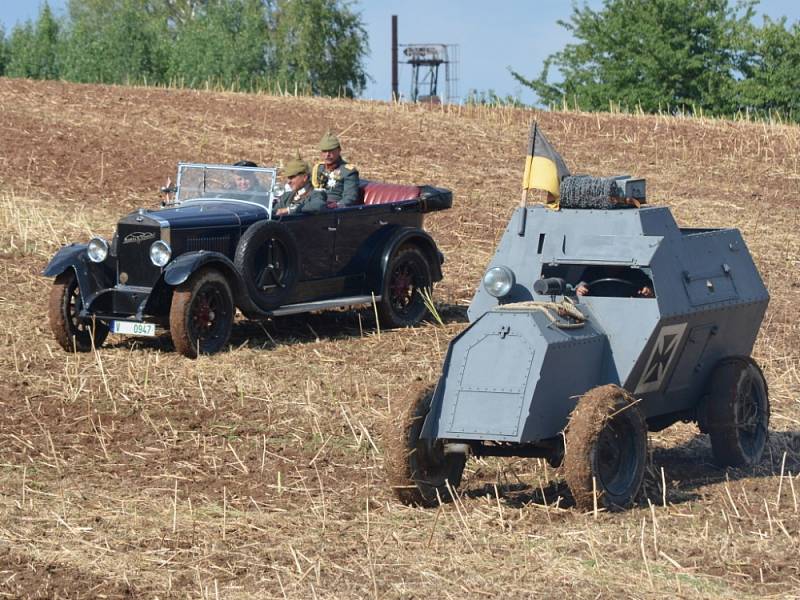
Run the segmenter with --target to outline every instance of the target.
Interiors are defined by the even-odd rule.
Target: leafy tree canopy
[[[283,87],[296,85],[305,92],[329,95],[353,95],[363,91],[367,76],[362,65],[368,49],[367,35],[359,14],[352,11],[347,0],[69,0],[65,18],[59,24],[45,3],[38,20],[14,28],[6,45],[4,35],[0,35],[0,66],[8,75],[37,78],[62,78],[74,81],[116,83],[138,82],[203,86],[209,84],[252,89],[279,84]]]
[[[165,24],[146,17],[146,0],[71,0],[68,5],[69,17],[65,39],[62,75],[65,79],[84,82],[123,83],[149,81],[157,84],[162,81],[165,61],[163,41],[166,30]]]
[[[7,56],[6,74],[10,76],[46,79],[58,78],[59,72],[59,39],[60,27],[46,1],[42,8],[38,19],[35,24],[29,21],[12,29],[6,52]]]
[[[612,105],[630,108],[639,107],[645,111],[699,109],[709,114],[731,114],[739,110],[775,110],[797,114],[796,90],[800,73],[798,25],[788,30],[784,20],[777,22],[766,20],[762,28],[754,26],[752,20],[757,0],[743,0],[732,6],[727,0],[604,0],[602,8],[596,11],[586,6],[574,6],[570,20],[558,22],[578,40],[549,56],[539,77],[530,79],[511,69],[514,78],[535,91],[543,103],[553,106],[565,102],[587,110],[606,110]]]
[[[0,26],[0,76],[5,75],[5,68],[7,60],[7,53],[5,37],[5,32],[1,23]]]
[[[745,77],[740,82],[738,99],[743,109],[768,114],[782,114],[796,121],[800,120],[800,41],[800,22],[788,28],[784,18],[778,21],[766,19],[762,28],[751,38],[748,49],[749,60],[744,70]]]
[[[363,67],[363,61],[368,51],[368,36],[359,15],[351,10],[349,5],[338,0],[278,0],[274,14],[275,24],[275,37],[274,58],[275,72],[280,80],[309,87],[312,93],[327,95],[357,95],[365,88],[367,75]]]
[[[170,57],[168,76],[173,80],[182,80],[190,86],[202,85],[207,82],[215,82],[229,87],[235,84],[248,88],[253,88],[268,75],[267,59],[270,49],[270,33],[268,28],[266,6],[259,0],[232,0],[225,2],[209,2],[204,5],[181,10],[181,20],[176,20],[173,45]]]

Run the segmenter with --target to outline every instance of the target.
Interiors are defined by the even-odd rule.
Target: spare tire
[[[265,220],[256,223],[247,229],[240,239],[236,251],[234,261],[235,266],[242,276],[250,298],[261,310],[268,311],[279,307],[287,302],[291,296],[299,274],[298,246],[293,234],[284,224]]]

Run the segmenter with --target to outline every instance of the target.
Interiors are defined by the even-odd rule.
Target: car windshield
[[[276,181],[276,170],[272,168],[240,167],[224,165],[188,164],[179,164],[177,180],[175,202],[182,202],[197,199],[215,198],[254,202],[269,209],[272,190]]]

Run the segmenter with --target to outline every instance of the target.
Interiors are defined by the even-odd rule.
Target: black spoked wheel
[[[598,507],[614,510],[627,507],[633,502],[641,487],[646,463],[647,433],[646,424],[641,411],[631,396],[617,385],[605,385],[591,390],[582,397],[573,411],[565,434],[566,452],[564,459],[565,477],[578,507],[587,510],[593,508],[596,498]]]
[[[403,327],[415,325],[421,321],[427,312],[427,308],[421,292],[425,290],[430,291],[432,286],[431,269],[425,257],[420,250],[414,247],[407,247],[399,250],[390,260],[385,274],[381,300],[378,307],[381,324],[386,327]]]
[[[420,439],[423,423],[430,409],[434,389],[427,385],[425,388],[414,390],[410,396],[410,402],[405,410],[401,410],[395,418],[390,420],[388,428],[384,435],[386,441],[385,464],[389,483],[398,499],[407,505],[432,506],[438,504],[439,500],[450,499],[450,489],[456,489],[460,484],[466,460],[465,454],[445,454],[443,444],[440,440],[432,441]]]
[[[201,354],[210,354],[220,351],[229,339],[235,310],[231,291],[226,278],[216,270],[204,270],[196,273],[186,282],[177,287],[174,291],[170,313],[170,331],[177,351],[188,357],[194,358]]]
[[[719,466],[747,467],[755,465],[760,461],[767,443],[770,412],[767,384],[759,366],[750,357],[735,357],[722,360],[715,368],[711,378],[705,406],[707,422],[706,426],[710,436],[715,461]]]
[[[49,324],[59,345],[66,351],[89,352],[93,347],[98,348],[102,346],[109,332],[109,328],[107,324],[96,320],[88,321],[78,318],[82,307],[82,299],[76,273],[70,268],[56,277],[50,296],[48,310]]]
[[[262,310],[267,311],[277,308],[289,300],[299,273],[298,245],[293,234],[284,224],[272,221],[260,221],[251,226],[242,236],[238,244],[233,262],[242,275],[250,298]]]

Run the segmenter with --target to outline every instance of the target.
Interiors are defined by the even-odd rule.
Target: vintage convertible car
[[[155,336],[157,327],[168,327],[177,350],[190,357],[222,350],[229,339],[236,307],[250,320],[375,302],[383,327],[411,326],[422,320],[427,310],[422,292],[442,278],[443,255],[422,225],[424,213],[451,207],[452,192],[428,186],[411,186],[362,181],[359,201],[355,205],[281,217],[273,216],[273,205],[280,192],[276,185],[276,169],[181,163],[172,196],[159,210],[140,209],[120,219],[111,243],[98,236],[83,244],[72,244],[59,250],[42,273],[55,279],[49,302],[49,323],[58,342],[66,351],[85,351],[101,346],[109,333]]]

